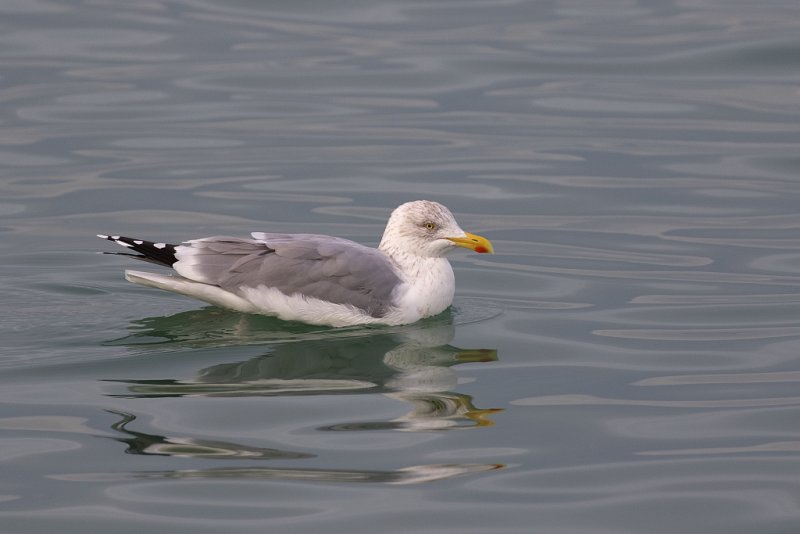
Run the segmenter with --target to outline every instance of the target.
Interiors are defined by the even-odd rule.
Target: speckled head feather
[[[446,238],[459,237],[465,237],[465,233],[459,226],[449,209],[437,202],[425,200],[418,200],[401,205],[393,211],[388,221],[379,249],[393,255],[400,254],[424,257],[440,257],[455,248],[454,243]]]

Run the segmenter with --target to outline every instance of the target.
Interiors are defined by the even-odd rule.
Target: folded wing
[[[242,290],[262,286],[276,289],[287,295],[301,295],[329,302],[354,306],[374,317],[382,317],[392,306],[392,291],[403,282],[389,259],[379,251],[345,239],[307,234],[252,233],[253,240],[230,237],[211,237],[189,241],[176,247],[174,268],[177,273],[188,279],[216,286],[235,294],[242,295]]]

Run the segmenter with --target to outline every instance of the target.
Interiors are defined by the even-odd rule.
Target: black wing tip
[[[110,254],[125,255],[130,256],[135,258],[169,267],[173,265],[177,260],[175,256],[175,245],[159,242],[154,242],[122,236],[116,235],[96,234],[99,238],[111,241],[116,243],[139,254],[113,253]]]
[[[133,248],[133,239],[122,236],[117,235],[113,235],[97,234],[97,237],[103,239],[115,242],[120,245],[129,248]]]

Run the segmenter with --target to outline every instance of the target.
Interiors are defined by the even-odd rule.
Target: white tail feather
[[[193,281],[183,277],[138,271],[125,270],[125,278],[130,282],[145,286],[169,291],[191,297],[219,306],[245,312],[254,312],[258,311],[251,303],[244,299],[219,287],[203,283]]]

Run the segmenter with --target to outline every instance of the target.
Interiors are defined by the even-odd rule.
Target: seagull
[[[338,327],[368,324],[398,325],[407,324],[441,313],[451,305],[455,289],[455,277],[446,254],[461,246],[479,253],[493,253],[493,246],[488,239],[462,230],[449,210],[442,204],[425,199],[401,204],[392,212],[378,248],[371,248],[346,239],[324,235],[253,232],[249,238],[218,236],[190,240],[177,245],[113,235],[97,234],[100,238],[115,242],[135,253],[114,253],[173,268],[175,275],[126,270],[125,277],[128,281],[189,296],[221,307],[243,312],[275,316],[283,320]]]

